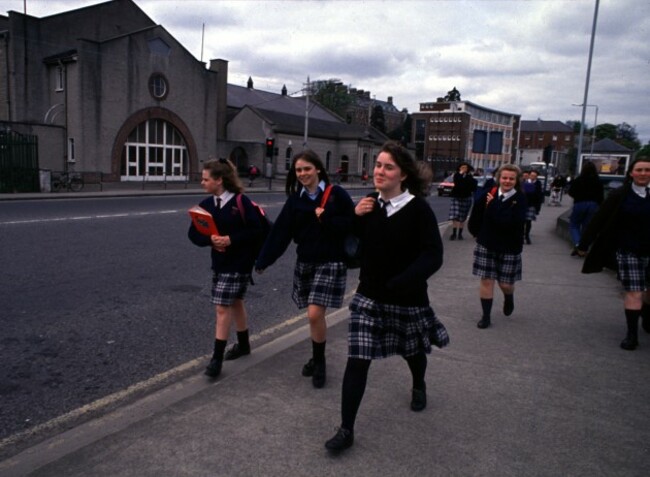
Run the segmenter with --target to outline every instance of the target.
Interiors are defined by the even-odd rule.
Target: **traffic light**
[[[266,157],[272,158],[274,154],[274,147],[275,139],[273,138],[267,138],[266,141]]]

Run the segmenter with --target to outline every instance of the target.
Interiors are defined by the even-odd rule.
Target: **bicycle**
[[[52,191],[57,192],[64,190],[78,192],[82,190],[84,186],[84,182],[79,174],[66,172],[62,172],[59,176],[52,179],[51,185]]]

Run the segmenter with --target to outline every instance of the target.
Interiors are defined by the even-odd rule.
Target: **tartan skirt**
[[[528,206],[526,212],[525,220],[531,221],[535,221],[537,216],[536,208],[532,206]]]
[[[300,310],[311,304],[327,307],[338,308],[342,306],[346,288],[347,266],[342,262],[314,263],[300,262],[296,262],[293,285],[292,298]]]
[[[251,279],[251,273],[219,273],[213,272],[212,296],[211,303],[216,305],[229,306],[237,299],[244,299],[245,294]]]
[[[449,344],[449,338],[446,330],[430,306],[404,306],[381,303],[356,293],[349,306],[351,314],[348,329],[348,357],[367,360],[386,358],[393,355],[408,357],[415,355],[421,352],[430,353],[432,344],[441,348]]]
[[[616,256],[618,267],[618,279],[620,280],[625,291],[630,292],[646,291],[650,280],[650,256],[640,256],[636,254],[618,250]]]
[[[476,276],[486,279],[496,279],[499,283],[513,284],[517,281],[522,279],[522,263],[521,254],[501,253],[488,250],[485,246],[477,243],[474,250],[474,257],[472,273]]]
[[[464,198],[458,198],[452,197],[450,206],[449,215],[449,220],[464,222],[467,218],[472,205],[472,197]]]

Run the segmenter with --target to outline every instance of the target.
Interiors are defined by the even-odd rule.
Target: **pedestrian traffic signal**
[[[266,157],[272,158],[274,154],[274,147],[275,139],[273,138],[267,138],[266,141]]]

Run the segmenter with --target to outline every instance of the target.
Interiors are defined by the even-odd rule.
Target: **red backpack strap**
[[[241,217],[245,225],[246,222],[245,213],[245,212],[242,200],[242,194],[240,193],[236,195],[236,199],[237,207],[239,211]]]
[[[327,202],[331,192],[333,186],[329,183],[324,190],[320,205],[321,208],[324,208]]]

